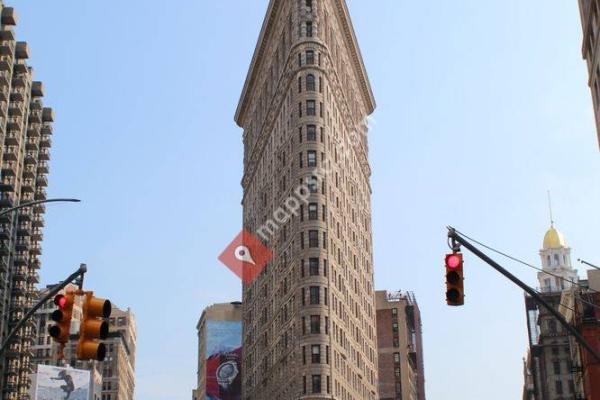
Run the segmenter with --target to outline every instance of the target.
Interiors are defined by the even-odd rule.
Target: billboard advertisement
[[[242,325],[241,321],[216,321],[208,320],[206,328],[206,400],[241,400],[241,370],[242,348]]]
[[[39,364],[36,378],[35,399],[38,400],[89,400],[90,392],[90,371],[44,365]]]

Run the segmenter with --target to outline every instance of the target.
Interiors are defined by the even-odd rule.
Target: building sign
[[[214,321],[208,320],[206,328],[206,400],[241,400],[241,369],[242,347],[242,325],[241,321]]]
[[[39,364],[36,379],[35,400],[89,400],[90,392],[90,371],[44,365]]]

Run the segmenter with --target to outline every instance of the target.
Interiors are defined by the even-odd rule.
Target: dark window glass
[[[318,232],[317,230],[310,230],[309,233],[309,247],[314,248],[319,247],[319,243]]]
[[[315,116],[316,114],[316,102],[313,100],[307,100],[306,103],[306,112],[308,116]]]
[[[312,378],[312,393],[321,393],[321,376],[319,375],[313,375]]]
[[[312,37],[313,35],[313,26],[312,22],[306,22],[306,36],[308,37]]]
[[[310,361],[314,364],[320,364],[321,362],[321,345],[315,344],[314,343],[311,347],[310,354]]]
[[[310,203],[308,207],[308,219],[311,220],[317,220],[318,218],[318,204],[316,203]]]
[[[311,305],[315,305],[320,304],[320,288],[317,286],[311,286],[310,289],[310,303]]]
[[[306,90],[309,91],[315,91],[316,89],[315,76],[311,74],[308,74],[306,78]]]
[[[307,166],[310,167],[316,167],[317,165],[317,160],[316,151],[309,150],[308,152],[307,150]]]
[[[307,50],[305,54],[306,56],[306,64],[310,65],[314,65],[315,61],[314,52],[313,50]]]
[[[310,330],[311,334],[319,334],[320,332],[320,323],[321,317],[318,315],[312,315],[310,318]]]
[[[308,125],[307,128],[307,141],[316,141],[316,126],[314,125]]]
[[[312,277],[313,276],[319,275],[319,259],[317,258],[310,258],[309,261],[309,273]]]

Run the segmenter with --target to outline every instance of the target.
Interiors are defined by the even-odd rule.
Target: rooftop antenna
[[[550,215],[551,227],[554,227],[554,223],[552,207],[552,203],[551,194],[550,190],[547,191],[548,195],[549,214]]]

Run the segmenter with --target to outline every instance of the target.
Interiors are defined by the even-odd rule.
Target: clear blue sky
[[[376,287],[382,289],[415,291],[423,312],[427,390],[429,400],[502,400],[519,398],[522,383],[521,360],[527,344],[522,292],[470,255],[466,256],[467,305],[457,310],[444,306],[443,254],[447,251],[444,227],[450,223],[480,239],[537,264],[543,235],[549,224],[545,191],[552,189],[557,224],[578,256],[600,262],[598,239],[600,192],[600,160],[584,61],[580,58],[581,31],[576,1],[555,0],[452,1],[347,0],[378,104],[370,139],[373,195]],[[50,196],[79,196],[85,203],[48,206],[42,273],[43,283],[53,283],[86,261],[90,267],[88,286],[123,307],[132,306],[138,320],[137,399],[190,400],[196,372],[196,323],[204,306],[240,298],[240,282],[217,261],[217,256],[239,230],[241,222],[242,133],[234,124],[233,117],[268,0],[190,1],[39,1],[11,0],[20,17],[18,37],[29,42],[36,78],[46,82],[46,102],[57,110],[49,189]],[[534,272],[509,263],[505,264],[532,285],[536,283]]]

